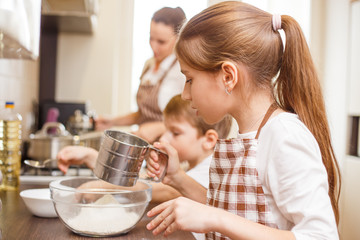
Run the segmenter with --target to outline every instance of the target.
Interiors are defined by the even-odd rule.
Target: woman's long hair
[[[286,45],[284,49],[280,33],[272,29],[272,15],[253,6],[237,1],[228,1],[213,5],[192,18],[182,29],[175,48],[178,58],[194,69],[208,71],[218,71],[224,61],[230,61],[244,65],[255,81],[255,86],[269,90],[280,107],[287,112],[296,113],[312,133],[317,141],[321,151],[323,163],[327,171],[329,186],[329,194],[337,223],[339,222],[339,211],[338,206],[341,182],[339,167],[333,150],[323,97],[318,77],[305,38],[299,25],[291,16],[281,15],[281,27],[285,33],[286,39]]]

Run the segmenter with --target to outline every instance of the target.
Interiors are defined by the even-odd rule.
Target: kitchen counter
[[[36,188],[43,188],[48,187],[43,185],[27,184],[22,184],[18,191],[0,191],[0,196],[2,203],[2,209],[0,212],[0,239],[8,240],[17,239],[30,239],[28,240],[37,239],[77,239],[75,240],[84,239],[110,239],[114,240],[117,239],[132,240],[149,239],[184,239],[188,240],[195,239],[191,233],[189,232],[178,231],[166,238],[161,235],[153,236],[151,232],[146,229],[146,224],[151,220],[145,214],[138,224],[127,234],[115,237],[101,238],[95,238],[87,237],[76,234],[71,231],[61,222],[59,218],[42,218],[32,215],[26,207],[19,194],[21,190]],[[156,205],[151,203],[150,203],[147,209],[150,209]]]

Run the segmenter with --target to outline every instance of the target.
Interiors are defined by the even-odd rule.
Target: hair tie
[[[274,31],[278,31],[277,30],[281,29],[281,15],[279,14],[274,14],[272,17],[272,26]]]

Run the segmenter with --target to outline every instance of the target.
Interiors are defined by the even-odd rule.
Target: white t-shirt
[[[294,234],[297,240],[313,239],[320,240],[339,239],[337,229],[336,223],[328,193],[328,182],[326,169],[322,162],[320,150],[316,141],[311,133],[299,119],[297,115],[289,113],[282,113],[268,120],[268,121],[262,129],[259,136],[259,141],[257,155],[257,167],[259,178],[262,183],[264,192],[272,213],[279,229],[287,230],[291,230]],[[239,138],[255,138],[256,132],[239,134]]]
[[[182,93],[185,83],[185,76],[181,72],[179,62],[178,64],[178,60],[171,68],[164,78],[159,90],[158,101],[159,107],[162,112],[171,98],[176,95]],[[169,68],[175,59],[177,57],[173,54],[163,60],[160,64],[159,69],[154,73],[153,70],[155,66],[155,62],[153,58],[148,60],[146,64],[150,64],[149,70],[144,74],[142,78],[154,85],[159,81],[164,74]]]
[[[206,158],[200,163],[193,168],[187,171],[186,174],[191,177],[207,189],[209,188],[209,172],[210,164],[212,160],[212,154]]]

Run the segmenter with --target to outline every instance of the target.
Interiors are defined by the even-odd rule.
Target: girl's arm
[[[172,187],[179,191],[183,196],[202,203],[206,203],[206,197],[207,189],[203,187],[203,186],[185,173],[180,167],[177,151],[167,142],[155,142],[154,146],[164,151],[169,155],[168,166],[166,175],[163,180],[163,183]],[[147,161],[147,172],[150,177],[155,177],[158,173],[159,166],[157,160],[158,162],[158,157],[155,152],[151,152],[150,157]]]
[[[172,187],[166,185],[162,183],[151,183],[152,187],[152,198],[151,202],[155,202],[160,203],[170,200],[174,199],[181,196],[181,195],[177,190]]]
[[[200,233],[215,232],[221,233],[232,239],[246,239],[291,240],[295,238],[292,232],[275,229],[251,221],[226,211],[199,203],[186,198],[182,197],[166,202],[154,208],[147,213],[150,218],[158,214],[147,226],[147,230],[153,230],[153,234],[157,235],[163,232],[165,237],[178,230],[188,231]]]

